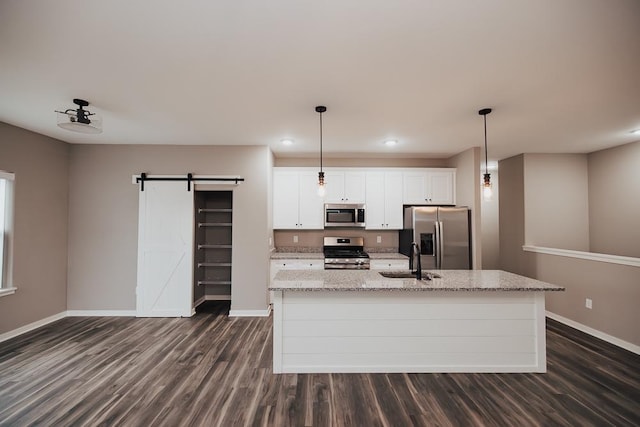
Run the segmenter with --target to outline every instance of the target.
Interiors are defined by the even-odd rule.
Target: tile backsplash
[[[274,230],[274,239],[276,250],[280,252],[322,252],[323,238],[327,236],[352,237],[364,237],[364,242],[365,250],[369,252],[397,252],[399,243],[399,234],[397,230],[390,231],[382,230],[340,229],[333,230]],[[380,237],[380,244],[376,241]]]

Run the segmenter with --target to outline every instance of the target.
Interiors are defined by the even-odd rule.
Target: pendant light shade
[[[322,123],[322,113],[326,112],[326,106],[316,106],[315,109],[316,112],[319,113],[320,121],[319,119],[320,125],[320,170],[318,176],[318,194],[320,197],[324,197],[326,193],[324,177],[324,173],[322,169],[323,164],[322,149],[322,139],[323,135],[322,132],[323,128]]]
[[[90,103],[82,99],[74,99],[73,102],[79,107],[76,109],[67,109],[64,111],[56,111],[58,117],[57,124],[59,127],[67,130],[81,133],[98,134],[102,132],[102,120],[96,114],[84,109]]]
[[[486,116],[492,112],[492,108],[485,108],[478,111],[479,115],[482,115],[484,120],[484,135],[485,157],[485,173],[483,174],[482,195],[484,200],[491,200],[493,195],[492,186],[490,179],[490,175],[488,172],[488,161],[487,138],[487,133]]]

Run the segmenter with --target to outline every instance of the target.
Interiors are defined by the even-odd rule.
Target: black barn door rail
[[[144,183],[147,181],[187,181],[187,191],[191,191],[191,186],[192,182],[197,181],[231,182],[237,184],[244,181],[244,178],[238,177],[194,177],[192,173],[188,173],[185,177],[178,176],[172,177],[161,177],[149,176],[144,172],[138,177],[136,177],[136,183],[140,183],[140,191],[144,191]]]

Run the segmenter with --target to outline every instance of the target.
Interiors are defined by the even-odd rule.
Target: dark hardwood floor
[[[66,318],[0,344],[0,426],[56,425],[207,426],[253,425],[258,426],[564,426],[640,426],[640,357],[553,321],[547,319],[548,370],[547,374],[338,374],[272,375],[271,370],[271,318],[227,318],[228,305],[208,303],[197,315],[190,319],[114,318]]]

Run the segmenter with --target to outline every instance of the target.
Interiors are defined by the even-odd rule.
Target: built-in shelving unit
[[[194,302],[205,300],[227,300],[231,298],[232,235],[232,191],[196,191],[195,204],[195,222],[196,226],[195,233],[194,282]]]

